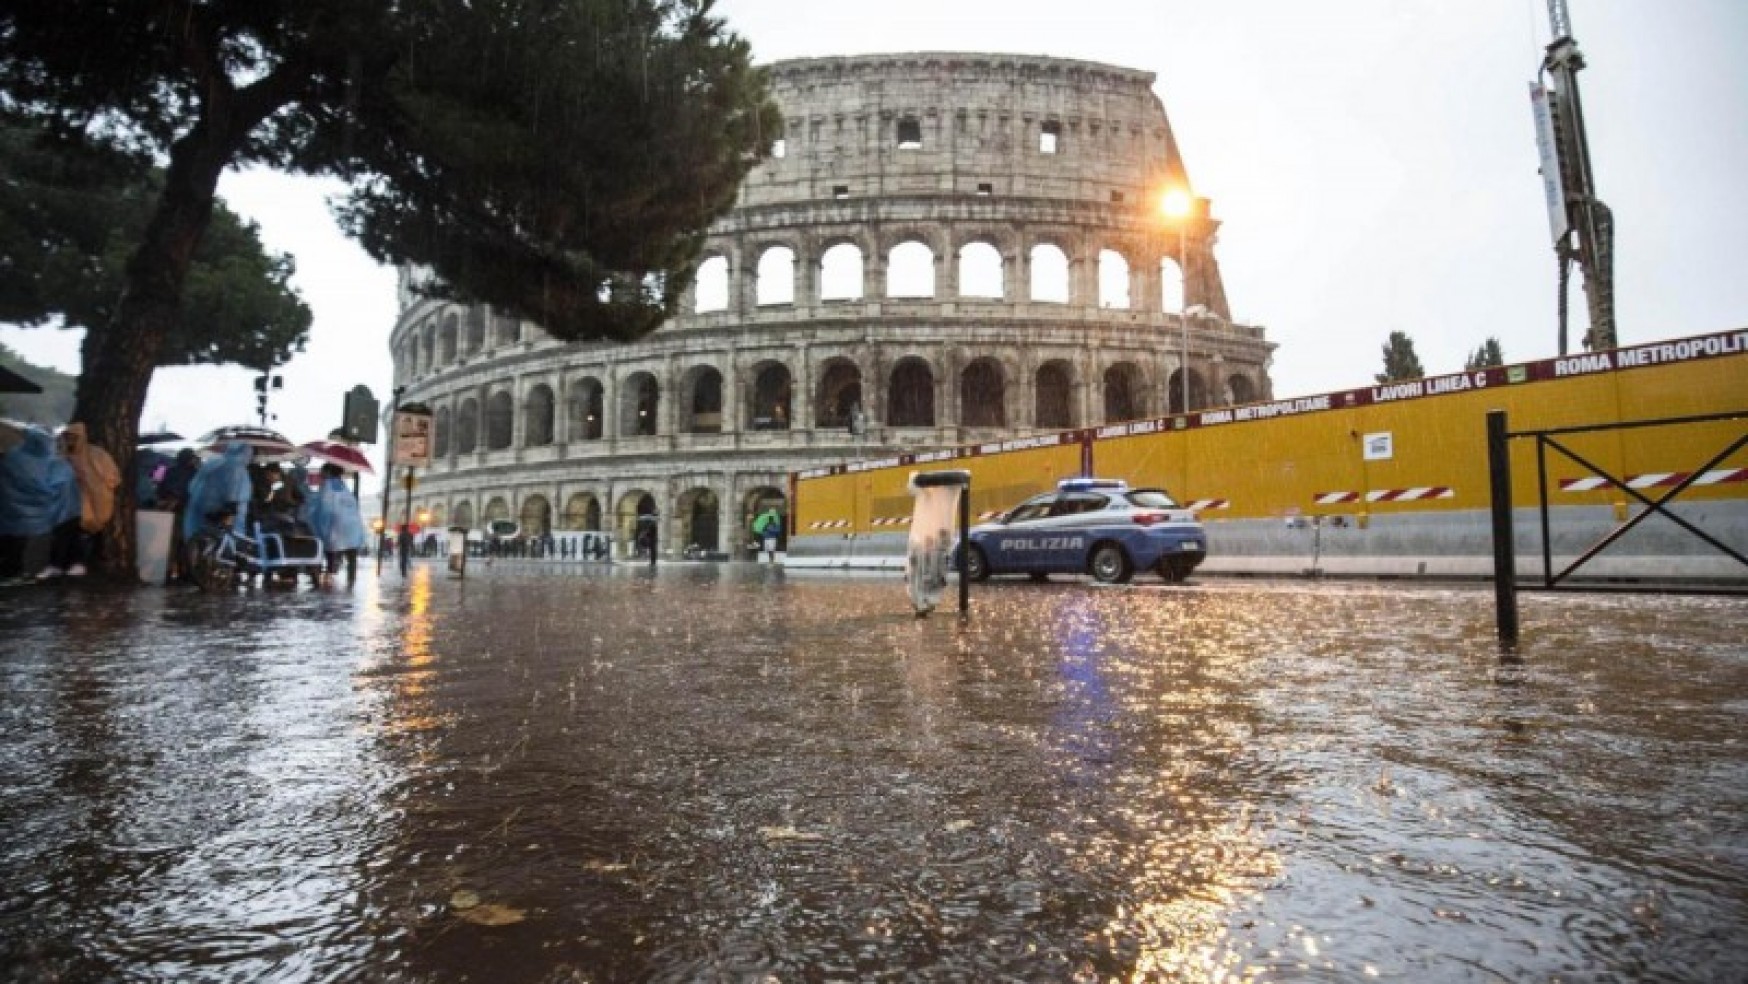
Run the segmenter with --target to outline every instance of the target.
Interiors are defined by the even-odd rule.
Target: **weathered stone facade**
[[[704,264],[678,318],[633,344],[565,344],[513,319],[420,297],[404,283],[402,310],[392,337],[396,385],[436,412],[435,459],[413,497],[433,525],[483,526],[488,518],[518,519],[526,531],[608,529],[628,543],[640,502],[661,514],[663,552],[678,553],[686,544],[732,552],[743,545],[751,518],[766,501],[784,498],[789,472],[889,452],[1094,425],[1181,410],[1186,388],[1180,369],[1188,352],[1190,408],[1270,398],[1270,345],[1260,327],[1232,324],[1213,248],[1216,225],[1201,199],[1183,221],[1164,217],[1157,206],[1167,187],[1188,187],[1184,167],[1149,72],[1053,58],[979,54],[909,54],[797,60],[772,65],[774,95],[787,120],[769,159],[748,177],[736,208],[711,230]]]

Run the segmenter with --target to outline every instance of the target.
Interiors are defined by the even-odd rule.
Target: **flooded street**
[[[897,578],[800,576],[748,566],[681,566],[565,574],[499,569],[452,581],[434,567],[334,590],[205,596],[191,590],[15,589],[1,597],[0,968],[17,981],[1360,981],[1728,981],[1748,978],[1748,601],[1738,598],[1525,594],[1522,647],[1509,659],[1494,644],[1490,587],[1204,580],[1187,587],[1006,583],[974,586],[972,616],[914,619]]]

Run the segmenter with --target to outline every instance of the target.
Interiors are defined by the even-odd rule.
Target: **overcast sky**
[[[1016,52],[1094,60],[1152,71],[1198,194],[1209,197],[1221,226],[1216,252],[1236,319],[1263,325],[1278,348],[1271,371],[1277,397],[1364,386],[1381,366],[1380,346],[1392,330],[1409,333],[1429,374],[1452,371],[1489,335],[1499,338],[1511,363],[1556,355],[1556,271],[1541,194],[1527,92],[1550,34],[1545,0],[772,0],[721,0],[717,10],[752,43],[757,59],[924,50]],[[1599,195],[1615,213],[1617,304],[1621,345],[1748,326],[1748,3],[1743,0],[1568,0],[1575,35],[1589,65],[1580,78]],[[296,441],[319,437],[338,423],[342,393],[361,382],[386,399],[391,383],[386,341],[395,313],[394,277],[334,231],[320,183],[256,174],[227,177],[220,189],[236,210],[259,221],[269,247],[296,255],[299,286],[316,313],[311,345],[284,368],[285,388],[273,403],[280,428]],[[246,371],[188,368],[158,373],[141,426],[190,432],[254,417]],[[0,339],[37,361],[77,370],[72,340],[7,329]],[[1583,333],[1583,294],[1573,283],[1573,347]]]

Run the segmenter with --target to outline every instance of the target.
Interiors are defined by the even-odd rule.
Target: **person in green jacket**
[[[753,536],[766,560],[773,564],[783,528],[783,521],[775,506],[767,506],[765,510],[756,517],[752,525]]]

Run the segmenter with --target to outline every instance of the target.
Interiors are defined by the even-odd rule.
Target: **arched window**
[[[1073,427],[1072,370],[1066,361],[1054,360],[1046,363],[1038,369],[1035,380],[1035,425],[1040,428],[1058,428],[1065,429]]]
[[[1132,363],[1122,362],[1111,366],[1105,371],[1103,379],[1105,422],[1112,423],[1137,419],[1145,414],[1145,408],[1141,401],[1142,379],[1139,368]]]
[[[568,441],[589,441],[602,439],[604,425],[603,402],[603,388],[600,382],[591,376],[572,382],[568,411]]]
[[[695,313],[706,313],[725,310],[729,307],[729,260],[723,255],[713,255],[704,260],[699,266],[694,285]]]
[[[468,308],[465,325],[465,354],[471,355],[479,352],[485,347],[488,315],[486,308],[478,304]]]
[[[720,550],[720,504],[715,492],[707,488],[692,488],[683,493],[678,500],[678,510],[682,526],[680,536],[688,546],[696,546],[702,550],[714,552]]]
[[[931,427],[935,425],[933,373],[927,362],[913,355],[900,360],[892,370],[888,402],[888,424],[897,427]]]
[[[468,398],[461,405],[456,420],[456,436],[457,452],[461,454],[472,454],[478,449],[478,441],[480,409],[478,401],[473,398]]]
[[[465,500],[455,504],[453,508],[453,525],[466,529],[473,529],[473,508],[471,503]]]
[[[449,407],[441,407],[435,414],[432,440],[434,457],[441,458],[446,457],[449,453],[452,423],[452,413]]]
[[[493,316],[494,326],[494,345],[509,345],[520,341],[522,336],[520,319],[499,314]]]
[[[1206,383],[1201,374],[1192,368],[1188,372],[1189,386],[1189,402],[1187,408],[1184,403],[1182,370],[1175,371],[1171,374],[1167,396],[1168,404],[1172,413],[1188,412],[1204,408],[1210,405]]]
[[[1033,302],[1066,303],[1070,301],[1069,265],[1067,257],[1063,250],[1053,244],[1043,243],[1033,247],[1030,254],[1031,279],[1030,296]]]
[[[930,298],[935,296],[934,252],[924,243],[917,241],[907,241],[894,246],[889,255],[887,278],[887,296],[891,298]]]
[[[722,431],[722,374],[712,366],[698,366],[689,371],[682,385],[682,393],[687,394],[688,418],[681,430],[694,433],[718,433]]]
[[[773,246],[761,254],[757,267],[756,303],[761,306],[794,304],[794,274],[795,252],[786,246]]]
[[[438,346],[436,358],[436,366],[447,366],[455,361],[457,353],[456,346],[459,327],[459,317],[454,313],[450,313],[443,318],[442,323],[438,336]]]
[[[421,332],[421,345],[419,373],[422,377],[435,369],[436,342],[435,325],[431,322],[426,322]]]
[[[528,537],[536,537],[543,536],[551,531],[551,505],[542,495],[532,495],[523,501],[519,516],[521,535]]]
[[[570,496],[560,517],[560,529],[578,531],[593,529],[588,525],[591,508],[598,522],[599,506],[592,494],[578,492]]]
[[[792,397],[791,375],[787,366],[780,363],[770,362],[756,368],[752,396],[749,406],[749,430],[788,430],[791,425]]]
[[[1164,257],[1160,263],[1161,310],[1166,312],[1181,313],[1186,305],[1185,285],[1182,268],[1172,257]]]
[[[839,243],[827,249],[821,256],[820,297],[821,301],[857,300],[863,298],[864,274],[864,259],[859,247],[851,243]]]
[[[974,360],[962,371],[960,379],[960,425],[968,427],[1002,427],[1006,425],[1004,376],[1000,365],[994,358],[982,357]]]
[[[1126,309],[1130,308],[1130,276],[1129,265],[1124,255],[1106,248],[1099,253],[1099,304],[1100,308]]]
[[[499,390],[487,398],[485,420],[485,442],[487,451],[508,449],[511,445],[513,438],[514,412],[514,403],[511,394],[506,390]]]
[[[828,361],[824,366],[814,411],[816,427],[848,427],[851,422],[852,408],[862,408],[861,372],[849,359],[837,358]]]
[[[1227,381],[1232,403],[1237,404],[1244,404],[1255,402],[1258,398],[1255,385],[1247,376],[1240,374],[1233,374]]]
[[[987,242],[971,242],[962,247],[959,253],[959,296],[980,298],[1001,299],[1004,295],[1004,282],[1003,259],[998,249]]]
[[[637,372],[626,379],[622,387],[620,412],[621,416],[620,434],[624,436],[651,436],[658,433],[659,387],[654,376],[647,372]]]
[[[554,439],[554,420],[555,400],[551,389],[543,384],[535,386],[529,391],[524,404],[524,447],[538,447],[550,445]]]

